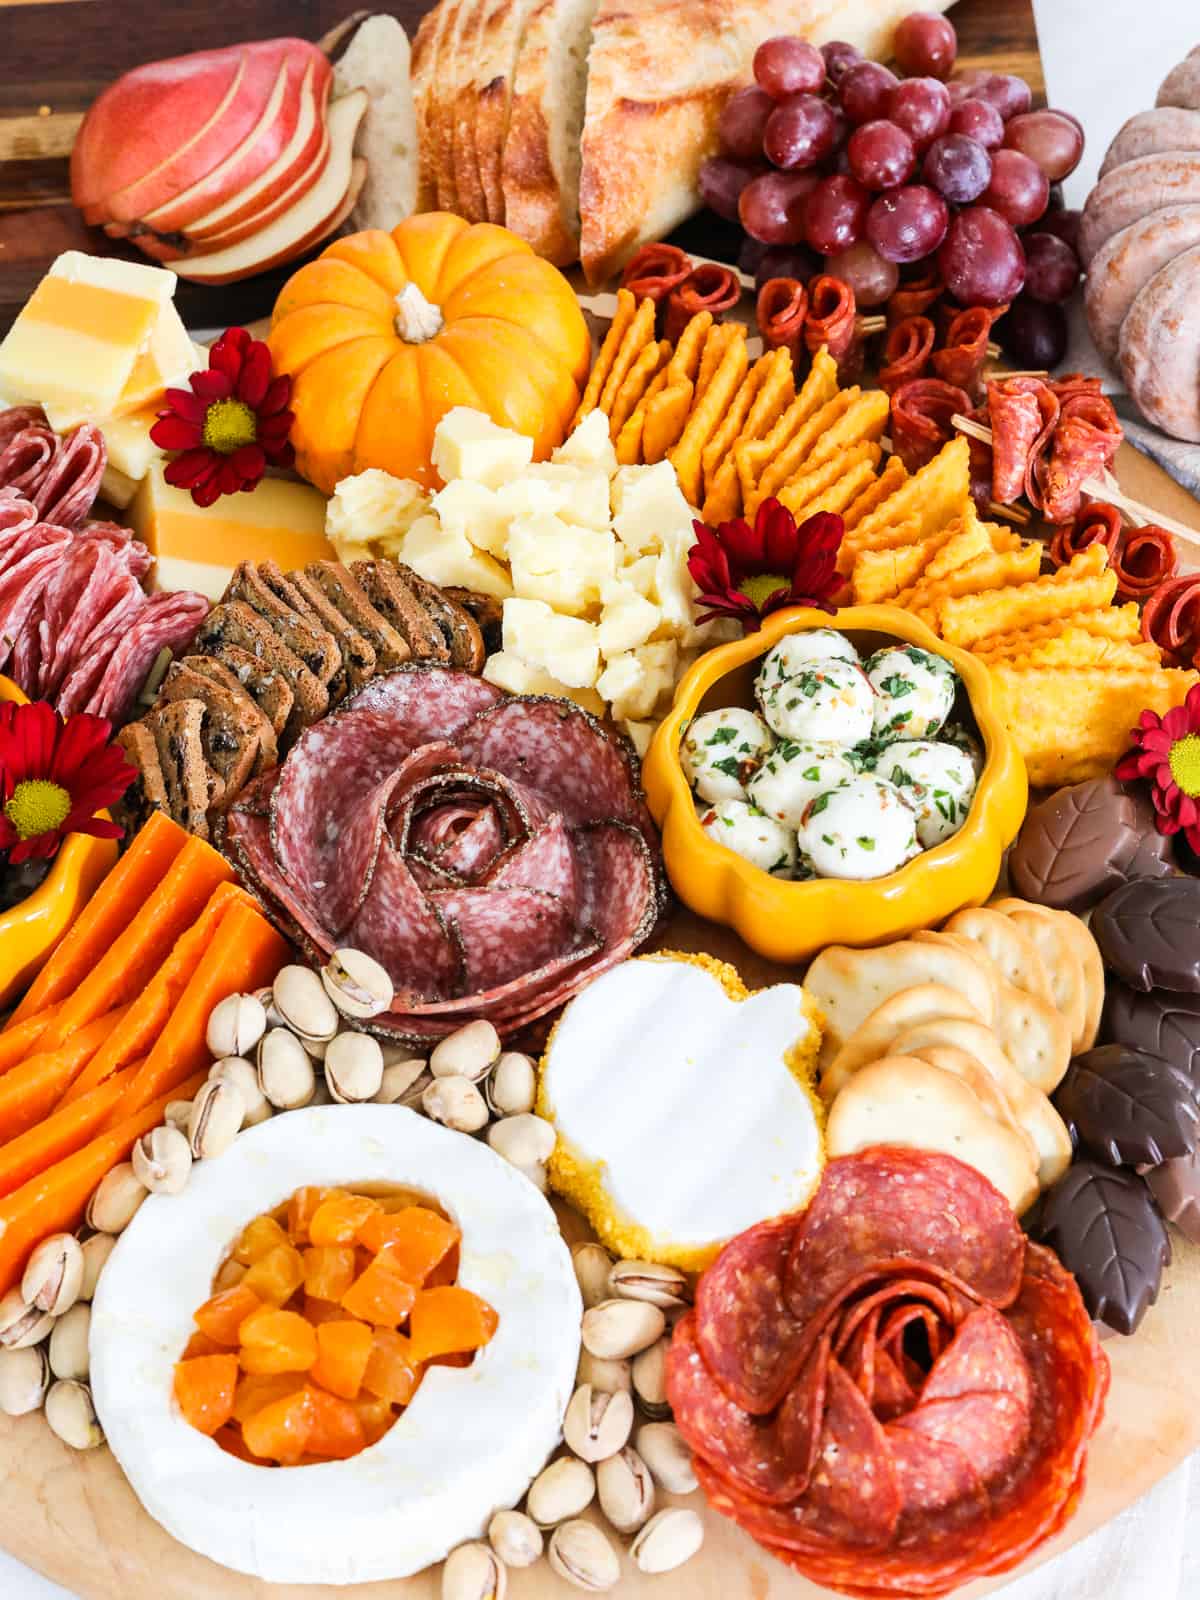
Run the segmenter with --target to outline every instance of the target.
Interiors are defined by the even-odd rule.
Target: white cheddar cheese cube
[[[647,710],[638,714],[644,716],[650,716],[658,706],[664,708],[673,696],[679,673],[679,657],[678,648],[674,640],[651,641],[637,648],[634,653],[641,664],[646,674],[646,694],[653,697]]]
[[[634,589],[646,598],[652,598],[655,593],[655,583],[657,555],[649,554],[632,561],[628,560],[618,569],[617,582]],[[602,590],[602,598],[606,601],[610,596]],[[623,546],[617,546],[621,550],[628,550]]]
[[[404,536],[400,546],[399,558],[421,576],[440,586],[460,586],[503,599],[513,592],[505,570],[487,554],[476,549],[464,535],[445,532],[436,516],[431,514],[417,519]]]
[[[516,517],[539,514],[554,515],[559,513],[570,497],[571,485],[565,480],[550,481],[544,478],[522,475],[506,483],[494,491],[498,507],[510,522]]]
[[[499,504],[497,492],[468,479],[455,479],[433,497],[432,508],[447,533],[466,537],[473,546],[501,560],[506,558],[509,518]]]
[[[429,513],[429,499],[423,488],[413,480],[398,478],[379,468],[371,468],[338,481],[326,512],[326,533],[338,549],[354,544],[377,546],[376,554],[395,554],[403,537],[418,519]]]
[[[611,520],[608,476],[602,469],[584,469],[572,465],[551,462],[536,464],[528,469],[530,479],[551,484],[562,493],[562,502],[558,514],[565,522],[599,531],[609,531]]]
[[[103,472],[98,493],[100,498],[119,509],[125,509],[130,505],[139,487],[138,481],[128,476],[109,463]]]
[[[599,668],[599,647],[595,625],[573,617],[557,615],[547,604],[537,599],[511,598],[506,600],[503,609],[503,648],[529,665],[541,669],[569,687],[584,688],[594,686]]]
[[[566,441],[552,453],[551,462],[566,463],[585,468],[601,468],[610,479],[617,470],[616,452],[610,436],[608,417],[597,408],[587,413]]]
[[[659,608],[632,587],[617,581],[606,587],[605,601],[599,620],[599,641],[602,654],[608,658],[632,649],[650,639],[660,622],[661,614]]]
[[[532,460],[533,442],[531,438],[499,426],[483,412],[460,406],[453,408],[443,416],[435,431],[432,455],[433,464],[445,484],[463,477],[494,488],[528,468]]]
[[[482,675],[486,680],[511,693],[526,694],[553,695],[572,700],[575,704],[597,716],[604,716],[606,709],[604,703],[593,688],[568,686],[541,669],[506,651],[501,651],[490,656],[485,664]]]
[[[662,615],[662,626],[678,639],[684,637],[693,624],[695,615],[693,600],[695,588],[687,569],[686,561],[671,552],[665,552],[656,557],[653,593]]]
[[[616,559],[615,544],[611,533],[570,526],[554,516],[534,515],[514,519],[509,527],[508,548],[513,590],[521,596],[542,601],[559,611],[578,616],[598,602],[602,584],[615,575]]]
[[[647,694],[646,670],[633,651],[611,657],[596,682],[597,691],[611,707],[613,717],[617,720],[644,718],[653,709],[654,693]]]
[[[614,531],[635,555],[661,547],[665,539],[684,528],[691,529],[692,512],[679,488],[674,468],[665,460],[650,466],[629,466],[620,468],[612,480],[611,491]]]

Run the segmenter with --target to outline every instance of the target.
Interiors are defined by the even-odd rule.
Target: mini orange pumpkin
[[[431,487],[440,482],[431,461],[434,428],[445,413],[459,404],[487,412],[495,422],[531,436],[539,460],[560,443],[579,403],[591,356],[590,338],[578,302],[566,279],[515,235],[496,225],[469,223],[446,212],[414,215],[391,231],[368,230],[339,239],[287,281],[274,308],[269,344],[276,371],[293,376],[294,442],[299,472],[328,494],[339,479],[372,466]]]

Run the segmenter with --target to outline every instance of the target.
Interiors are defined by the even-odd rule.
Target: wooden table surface
[[[168,0],[156,5],[137,0],[0,0],[3,68],[0,72],[0,334],[5,330],[53,258],[68,247],[116,255],[124,250],[99,230],[87,227],[69,201],[68,154],[83,111],[116,76],[140,63],[194,50],[287,33],[316,38],[359,7],[354,0]],[[959,0],[952,13],[960,38],[960,63],[982,64],[1023,74],[1040,95],[1043,86],[1031,0]],[[177,301],[189,326],[225,325],[267,314],[288,267],[219,290],[181,282]],[[395,14],[411,33],[432,0],[396,0],[379,8]],[[704,254],[719,254],[710,236]]]

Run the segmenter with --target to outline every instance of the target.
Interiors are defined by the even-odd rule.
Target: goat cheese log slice
[[[1084,267],[1088,269],[1101,248],[1112,236],[1150,212],[1174,205],[1200,203],[1200,153],[1188,151],[1147,155],[1127,162],[1113,170],[1094,187],[1085,204],[1080,225],[1079,251]]]
[[[1101,179],[1126,162],[1147,155],[1169,151],[1200,150],[1200,111],[1173,106],[1160,106],[1137,114],[1125,123],[1111,142],[1098,175]]]
[[[1132,398],[1146,419],[1175,438],[1195,443],[1200,440],[1200,245],[1178,256],[1154,275],[1137,296],[1120,332],[1119,355],[1121,371]],[[1200,156],[1196,159],[1197,182],[1200,183]]]
[[[1194,49],[1187,57],[1173,68],[1162,81],[1155,104],[1160,107],[1176,107],[1200,111],[1200,57]]]
[[[1097,252],[1088,271],[1084,289],[1084,302],[1089,328],[1099,350],[1110,363],[1117,364],[1121,328],[1141,289],[1175,257],[1200,244],[1200,203],[1167,207],[1149,212],[1112,236]],[[1200,142],[1200,113],[1190,114],[1196,117]]]

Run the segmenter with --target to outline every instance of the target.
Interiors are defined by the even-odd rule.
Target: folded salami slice
[[[1123,432],[1113,404],[1107,397],[1090,389],[1058,394],[1060,411],[1048,456],[1034,456],[1034,478],[1037,494],[1030,494],[1031,502],[1053,523],[1070,521],[1079,511],[1085,480],[1099,475],[1110,466],[1122,441]]]
[[[711,262],[702,262],[693,269],[682,283],[670,291],[666,301],[663,335],[669,340],[676,341],[691,319],[702,312],[709,312],[717,322],[724,313],[736,307],[741,297],[741,282],[734,268]]]
[[[1016,377],[990,382],[987,387],[987,412],[992,434],[992,497],[998,504],[1012,504],[1033,483],[1033,466],[1039,455],[1048,445],[1059,416],[1059,402],[1048,383],[1040,378]]]
[[[3,561],[3,552],[16,537],[36,524],[39,520],[36,509],[19,491],[11,488],[0,488],[0,561]]]
[[[932,360],[935,373],[941,378],[973,394],[978,391],[983,367],[986,360],[991,329],[995,321],[1007,311],[1007,304],[996,308],[973,307],[962,310],[950,322],[943,348],[934,353]]]
[[[955,414],[967,415],[971,402],[966,392],[937,378],[917,378],[895,389],[891,402],[891,434],[893,451],[911,474],[929,463],[955,434],[952,418]]]
[[[692,259],[680,248],[663,242],[653,242],[642,246],[627,264],[622,275],[622,286],[630,291],[638,299],[648,298],[659,304],[688,279],[693,269]]]
[[[854,290],[848,283],[829,275],[820,275],[809,283],[809,312],[805,327],[805,342],[810,353],[815,356],[823,345],[837,364],[840,378],[849,382],[862,367],[862,343],[858,331]]]
[[[170,591],[149,595],[128,623],[109,624],[109,632],[119,632],[119,638],[101,677],[84,709],[115,722],[124,720],[160,651],[165,648],[180,654],[189,645],[209,609],[209,603],[203,596],[189,591]]]
[[[916,315],[902,319],[891,326],[887,334],[884,347],[884,363],[879,372],[879,385],[890,395],[903,386],[924,376],[934,349],[936,331],[932,322],[926,317]]]
[[[28,428],[37,427],[48,428],[46,416],[40,406],[18,406],[0,409],[0,454],[4,451],[16,436]]]
[[[31,496],[43,519],[74,529],[81,525],[96,499],[107,463],[107,449],[103,435],[94,424],[85,423],[55,442],[55,450]]]
[[[787,347],[795,363],[804,344],[804,331],[809,302],[806,286],[795,278],[771,278],[764,283],[758,295],[756,306],[756,321],[765,346],[770,349]]]
[[[890,327],[912,316],[926,314],[944,292],[944,285],[932,261],[919,275],[902,284],[894,292],[887,303],[887,320]]]

